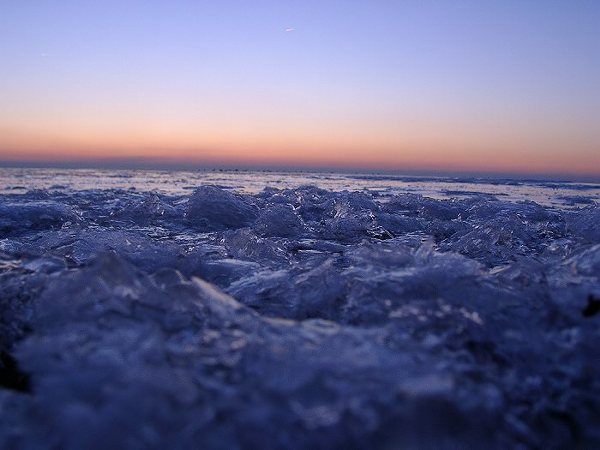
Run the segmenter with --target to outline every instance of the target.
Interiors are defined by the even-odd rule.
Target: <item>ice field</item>
[[[532,180],[405,177],[370,174],[295,173],[237,171],[180,172],[0,169],[0,448],[120,449],[143,448],[405,448],[428,449],[493,448],[599,448],[600,441],[600,185]]]

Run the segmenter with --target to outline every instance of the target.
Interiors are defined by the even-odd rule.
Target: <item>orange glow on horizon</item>
[[[547,174],[600,175],[600,169],[597,156],[600,152],[595,142],[577,138],[577,132],[532,132],[533,124],[526,124],[520,129],[512,123],[503,124],[496,121],[462,122],[445,117],[423,120],[408,117],[402,120],[365,121],[364,117],[312,120],[296,118],[236,117],[237,122],[227,122],[221,117],[194,123],[150,115],[145,122],[140,117],[105,120],[89,114],[74,119],[60,116],[28,128],[21,125],[23,121],[13,121],[12,125],[0,125],[0,161],[19,162],[76,162],[137,160],[157,164],[233,165],[318,167],[375,170],[417,170]]]
[[[118,133],[96,137],[91,133],[73,134],[67,137],[56,135],[52,137],[32,134],[3,133],[0,139],[0,162],[67,162],[84,164],[91,161],[109,161],[116,162],[129,160],[159,164],[219,165],[288,166],[377,170],[424,170],[445,171],[500,172],[543,174],[598,175],[597,163],[593,149],[578,154],[576,158],[560,148],[552,149],[545,145],[543,153],[533,151],[512,142],[499,142],[493,147],[473,139],[464,143],[455,136],[453,141],[447,136],[415,135],[394,141],[369,142],[364,139],[352,139],[335,136],[294,136],[266,139],[255,136],[234,133],[230,138],[215,136],[202,139],[192,136],[174,137],[154,132],[145,137],[133,135],[126,138]]]

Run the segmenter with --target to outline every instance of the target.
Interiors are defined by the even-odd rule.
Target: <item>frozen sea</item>
[[[299,172],[212,170],[192,172],[0,168],[0,449],[122,449],[370,448],[447,449],[479,448],[600,448],[600,184],[577,182]]]

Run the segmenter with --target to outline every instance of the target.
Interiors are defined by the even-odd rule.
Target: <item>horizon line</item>
[[[391,175],[413,177],[421,176],[428,177],[468,177],[490,179],[511,179],[568,182],[579,182],[600,183],[600,174],[547,173],[543,172],[476,170],[448,170],[432,168],[396,168],[318,165],[287,164],[275,163],[266,164],[245,162],[236,163],[223,161],[202,162],[198,161],[189,162],[157,160],[143,158],[103,158],[62,160],[6,160],[0,159],[0,168],[43,169],[68,169],[129,170],[185,171],[216,170],[268,171],[295,172],[317,172],[371,174]]]

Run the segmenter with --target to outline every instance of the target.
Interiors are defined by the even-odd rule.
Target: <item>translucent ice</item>
[[[0,233],[4,235],[14,234],[18,234],[28,230],[42,230],[59,228],[68,223],[76,222],[79,218],[77,214],[68,206],[63,204],[51,201],[33,201],[35,202],[15,203],[0,203]]]
[[[210,230],[228,228],[238,228],[249,224],[256,219],[257,209],[245,198],[239,195],[219,188],[214,186],[202,186],[195,190],[189,200],[186,213],[186,217],[195,228]]]
[[[600,219],[594,202],[583,208],[561,209],[479,193],[477,180],[462,180],[453,191],[459,198],[436,199],[414,193],[330,190],[314,186],[264,190],[252,196],[216,186],[200,186],[190,195],[168,195],[140,190],[55,188],[0,196],[0,448],[520,448],[599,448],[600,368],[597,349],[600,338]]]

